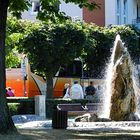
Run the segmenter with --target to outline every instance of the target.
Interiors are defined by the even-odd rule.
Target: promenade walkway
[[[6,135],[4,138],[1,134],[0,136],[0,140],[45,140],[69,140],[69,139],[73,140],[77,139],[84,140],[88,139],[97,140],[106,140],[104,139],[111,140],[118,140],[116,139],[129,140],[135,139],[139,140],[140,138],[140,129],[139,122],[135,122],[132,124],[134,127],[134,129],[136,125],[138,129],[136,130],[128,130],[130,129],[123,130],[115,128],[112,128],[108,126],[106,127],[105,125],[101,124],[98,123],[98,128],[92,127],[85,127],[86,123],[82,124],[82,125],[77,123],[74,127],[74,121],[73,119],[69,119],[68,122],[69,127],[65,130],[61,129],[52,129],[51,124],[52,126],[52,121],[48,119],[44,119],[38,116],[34,115],[15,115],[17,116],[13,116],[13,120],[18,129],[19,135]],[[130,128],[129,125],[128,128]]]

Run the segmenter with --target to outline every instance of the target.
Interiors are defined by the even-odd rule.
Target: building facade
[[[99,3],[100,8],[98,8],[92,11],[90,11],[86,8],[81,9],[76,5],[72,3],[67,4],[62,1],[64,0],[61,0],[61,3],[59,7],[61,12],[63,11],[64,12],[69,16],[76,20],[81,20],[86,22],[89,23],[91,22],[96,24],[100,26],[108,26],[113,24],[114,25],[133,24],[137,25],[135,26],[140,26],[140,0],[88,0],[91,2],[95,1],[98,5]],[[40,10],[39,4],[39,0],[30,0],[30,1],[32,5],[29,10],[24,12],[22,15],[22,17],[23,19],[36,20],[36,16],[39,9]]]
[[[92,12],[88,10],[85,7],[83,10],[83,20],[86,22],[93,22],[98,25],[103,26],[116,25],[131,24],[135,24],[136,26],[140,26],[140,0],[91,0],[89,1],[94,1],[99,4],[100,8],[101,9],[96,9],[93,11]]]
[[[139,21],[140,17],[140,1],[138,0],[105,0],[105,14],[106,16],[105,21],[105,25],[107,26],[111,24],[119,25],[128,24],[133,24],[138,25],[140,20]]]

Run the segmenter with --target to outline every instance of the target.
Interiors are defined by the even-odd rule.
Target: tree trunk
[[[51,73],[47,74],[46,73],[47,81],[46,85],[47,83],[47,92],[46,97],[49,98],[53,98],[53,74],[49,74]]]
[[[11,115],[10,117],[8,106],[6,100],[6,95],[5,91],[6,93],[5,87],[6,89],[6,82],[5,65],[5,42],[6,26],[7,13],[8,3],[9,5],[9,0],[0,0],[0,133],[7,133],[12,131],[16,131],[16,129],[12,120]]]

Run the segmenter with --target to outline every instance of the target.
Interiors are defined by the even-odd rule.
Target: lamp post
[[[83,89],[84,91],[84,75],[83,64],[83,60],[80,56],[79,59],[81,62],[81,77]]]
[[[84,75],[83,66],[83,60],[81,58],[81,66],[82,64],[81,68],[82,74],[82,79],[84,79]]]
[[[27,73],[27,69],[26,65],[27,61],[26,63],[27,59],[26,56],[22,59],[21,66],[22,73],[23,81],[24,93],[23,92],[24,96],[25,98],[26,96],[26,87]]]

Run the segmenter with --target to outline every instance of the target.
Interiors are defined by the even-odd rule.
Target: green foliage
[[[109,61],[111,53],[111,48],[112,48],[114,43],[115,37],[118,34],[120,34],[122,40],[125,44],[125,46],[128,50],[131,56],[133,61],[136,62],[136,61],[140,56],[139,38],[139,34],[135,31],[135,29],[130,26],[113,26],[110,28],[105,28],[107,27],[102,28],[94,25],[90,25],[87,29],[88,30],[92,40],[93,39],[94,39],[94,43],[92,46],[94,47],[86,47],[88,48],[86,54],[88,55],[85,55],[84,60],[86,64],[88,72],[88,76],[96,78],[101,78],[104,76],[104,72],[106,67],[106,65]]]
[[[68,21],[64,24],[54,24],[44,25],[44,27],[40,29],[38,29],[34,31],[25,38],[23,47],[20,49],[23,50],[28,56],[30,61],[33,65],[35,70],[36,68],[39,72],[48,73],[53,73],[53,75],[57,72],[60,66],[66,63],[68,63],[74,60],[75,58],[80,56],[83,47],[86,40],[85,34],[84,33],[80,25]]]
[[[20,104],[18,103],[8,103],[9,111],[10,109],[10,114],[11,116],[19,114],[18,113],[18,108]]]
[[[48,20],[55,22],[60,21],[64,21],[69,18],[65,13],[60,11],[59,8],[60,3],[61,5],[61,1],[59,0],[40,0],[41,9],[38,13],[37,19],[38,18],[43,21],[50,21]],[[9,13],[10,13],[14,16],[18,18],[21,18],[21,12],[25,11],[23,10],[28,10],[29,6],[31,6],[31,1],[27,0],[9,0],[9,10],[8,8]],[[77,5],[81,8],[83,7],[87,7],[90,10],[92,10],[96,8],[99,8],[99,5],[94,2],[90,2],[87,0],[62,0],[67,3],[71,3],[71,2],[76,4]]]
[[[20,63],[20,59],[17,51],[17,47],[18,49],[20,45],[21,47],[21,42],[20,40],[24,38],[24,36],[29,34],[31,32],[37,28],[38,28],[42,25],[41,24],[40,22],[34,23],[30,21],[18,20],[15,18],[10,16],[9,18],[8,16],[6,30],[7,31],[6,38],[6,66],[7,68],[12,67],[18,67]]]
[[[56,22],[60,21],[60,22],[64,21],[69,18],[65,13],[60,11],[59,8],[60,3],[61,5],[61,1],[59,0],[40,0],[41,9],[38,14],[38,18],[41,20],[46,21],[50,20],[54,22]],[[87,0],[62,0],[67,3],[71,3],[71,2],[76,4],[77,5],[81,8],[84,7],[88,7],[89,10],[92,10],[96,8],[99,8],[99,5],[94,2],[90,2]]]
[[[14,68],[12,67],[16,68],[14,67],[19,67],[20,63],[20,60],[17,54],[13,52],[9,52],[9,53],[6,58],[6,67],[9,68]]]
[[[116,31],[121,36],[122,40],[125,44],[124,44],[125,46],[128,50],[130,54],[133,61],[136,62],[137,60],[140,56],[140,49],[139,45],[140,45],[139,39],[140,41],[138,30],[139,30],[138,28],[136,32],[136,29],[134,27],[126,25],[127,26],[112,26],[112,32],[114,32],[114,35]]]
[[[33,69],[46,76],[47,80],[47,92],[50,93],[46,95],[50,96],[49,95],[53,96],[53,78],[56,73],[62,65],[67,64],[71,62],[76,58],[80,56],[84,46],[84,44],[86,41],[86,37],[80,25],[81,24],[76,24],[72,22],[67,21],[67,22],[59,24],[44,24],[44,26],[39,29],[34,30],[32,33],[25,37],[23,41],[23,46],[19,48],[19,50],[24,52],[28,57],[31,65]]]
[[[110,54],[110,48],[111,48],[113,43],[112,42],[111,38],[110,38],[109,34],[104,32],[104,28],[100,27],[93,25],[95,26],[90,26],[89,28],[90,32],[89,30],[90,37],[94,39],[94,44],[91,45],[91,47],[88,47],[87,52],[87,54],[85,58],[85,62],[87,63],[88,76],[90,77],[90,76],[94,77],[94,78],[98,76],[98,78],[100,78],[99,76],[103,75],[102,74],[102,69],[103,71],[107,60],[107,58]]]
[[[82,8],[83,7],[88,7],[89,10],[92,10],[96,8],[99,8],[99,6],[96,2],[87,0],[63,0],[67,3],[72,2],[76,4],[80,7]]]
[[[35,109],[34,103],[34,99],[23,99],[25,100],[19,99],[8,99],[7,102],[8,100],[8,105],[10,110],[10,114],[11,116],[15,115],[24,114],[34,114],[35,112],[34,107]],[[82,100],[75,100],[63,99],[60,98],[56,99],[47,99],[46,102],[46,114],[47,118],[48,118],[52,117],[53,109],[59,104],[66,104],[77,103],[81,103],[81,105],[85,105],[87,103],[98,103],[100,102],[98,98],[94,98],[93,100],[80,99]]]
[[[31,65],[33,70],[40,74],[44,74],[51,71],[54,75],[58,69],[64,64],[70,63],[73,59],[77,57],[81,57],[84,61],[84,69],[88,75],[85,76],[103,78],[105,68],[111,54],[110,52],[114,42],[116,34],[120,34],[122,39],[129,51],[132,58],[135,63],[140,55],[140,50],[139,45],[140,41],[139,37],[140,33],[134,27],[128,26],[111,26],[110,28],[102,27],[97,26],[93,24],[79,23],[81,22],[74,23],[71,21],[67,21],[63,23],[56,23],[48,22],[48,24],[43,24],[40,22],[35,23],[30,21],[18,20],[10,16],[7,21],[7,30],[6,47],[7,45],[6,52],[8,58],[6,58],[7,62],[6,63],[7,67],[16,67],[19,65],[16,57],[14,60],[15,55],[12,54],[12,49],[17,49],[21,52],[27,53],[29,57]],[[21,40],[24,40],[24,48],[23,45]],[[12,62],[8,61],[12,59]],[[12,55],[14,57],[11,59]],[[15,59],[15,64],[13,63]]]
[[[16,130],[14,124],[12,122],[11,118],[10,118],[8,113],[7,104],[5,104],[5,99],[2,93],[4,93],[6,84],[6,76],[4,70],[5,72],[5,44],[6,40],[5,42],[6,29],[5,26],[6,28],[7,11],[9,11],[9,15],[11,13],[17,17],[19,18],[21,16],[21,12],[28,9],[29,4],[28,2],[30,1],[26,0],[4,0],[0,1],[0,17],[1,15],[0,22],[1,27],[0,32],[0,44],[1,52],[0,59],[1,57],[0,70],[0,76],[1,74],[0,80],[1,82],[0,87],[0,91],[2,96],[0,98],[2,107],[1,110],[1,115],[3,115],[2,119],[1,121],[3,125],[1,125],[1,133],[6,134],[9,132],[16,132]],[[50,13],[57,13],[57,10],[53,10],[55,9],[51,8],[55,6],[54,5],[47,10],[44,14],[44,15],[48,14],[46,12],[50,11]],[[52,2],[56,1],[54,0],[43,0],[41,1],[45,1],[43,2],[48,1],[53,4]],[[42,5],[42,12],[44,11],[46,7],[44,9]],[[9,127],[10,129],[10,130],[8,129]],[[54,14],[49,14],[52,15]],[[74,0],[76,1],[78,0]],[[84,1],[85,3],[85,0]],[[88,3],[88,0],[87,1]],[[7,119],[4,119],[5,118]]]
[[[9,17],[7,21],[7,27],[6,25],[7,29],[6,27],[7,32],[6,37],[6,57],[5,61],[6,61],[5,63],[7,68],[14,67],[18,67],[20,63],[20,60],[18,55],[16,51],[15,50],[16,44],[19,44],[19,39],[24,35],[22,34],[24,29],[20,25],[17,19],[10,17]]]
[[[9,11],[12,15],[18,17],[16,18],[21,18],[21,12],[25,11],[23,10],[28,10],[28,9],[30,5],[29,1],[27,0],[9,0],[9,10],[8,8]]]
[[[16,98],[12,99],[7,99],[8,104],[10,112],[10,113],[11,116],[15,115],[24,114],[34,114],[35,112],[34,99],[32,98],[25,99],[19,98],[16,99]]]

